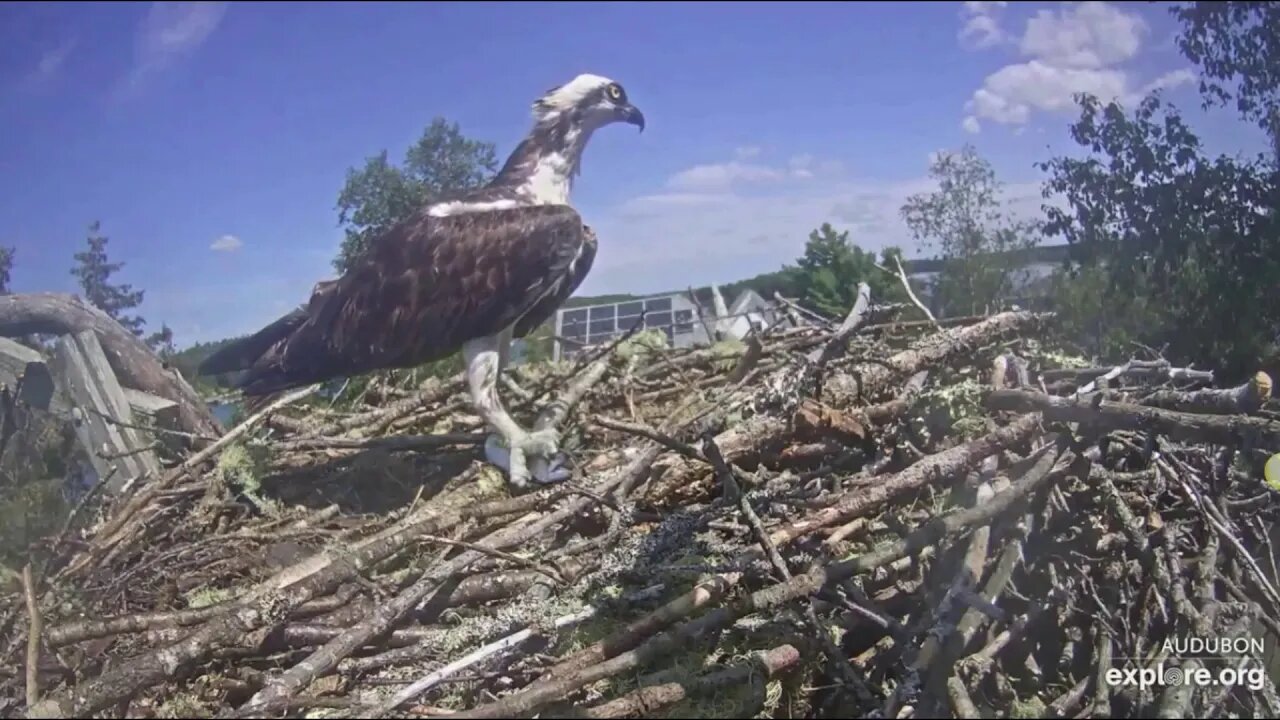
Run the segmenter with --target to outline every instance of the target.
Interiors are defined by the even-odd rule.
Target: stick
[[[331,547],[282,570],[256,586],[236,603],[174,644],[149,651],[110,668],[73,688],[40,702],[43,717],[77,717],[93,714],[208,658],[219,648],[252,645],[283,625],[293,611],[305,603],[326,594],[408,546],[416,536],[426,533],[439,533],[472,518],[494,517],[528,511],[566,495],[565,490],[550,488],[521,497],[404,518],[400,523],[357,543],[354,547]]]
[[[531,628],[526,628],[501,639],[483,646],[414,682],[371,711],[371,717],[382,717],[390,713],[400,706],[425,692],[452,675],[495,655],[513,648],[532,637],[536,632]],[[559,617],[553,622],[553,628],[557,630],[589,619],[597,614],[597,608],[589,607],[579,612]]]
[[[527,717],[540,708],[594,682],[632,670],[642,664],[677,652],[690,641],[725,628],[737,619],[748,614],[769,611],[791,601],[814,594],[827,585],[888,564],[924,547],[991,521],[1041,486],[1053,473],[1036,474],[1030,471],[1009,489],[998,494],[987,504],[934,519],[902,540],[889,543],[881,549],[851,559],[817,567],[786,582],[768,586],[736,601],[729,606],[715,609],[680,627],[651,639],[633,650],[587,667],[556,681],[536,684],[498,700],[457,714],[457,718]]]
[[[778,646],[764,653],[753,653],[752,662],[699,677],[656,685],[645,686],[607,702],[587,709],[584,714],[589,718],[616,718],[653,716],[655,711],[694,696],[709,693],[722,688],[739,686],[750,681],[754,675],[762,675],[766,680],[771,679],[784,670],[800,662],[803,653],[790,644]]]
[[[40,644],[42,632],[42,620],[37,600],[30,564],[24,565],[22,576],[25,598],[29,616],[28,642],[26,656],[26,700],[28,709],[33,709],[38,704],[40,695],[39,680],[39,668]]]
[[[1258,417],[1202,415],[1172,411],[1132,404],[1106,401],[1084,402],[1022,390],[996,390],[987,395],[986,405],[990,409],[1024,412],[1041,411],[1047,420],[1069,422],[1092,423],[1105,430],[1154,431],[1178,440],[1229,445],[1253,443],[1255,447],[1280,448],[1280,425]]]
[[[460,571],[484,556],[481,552],[470,550],[450,561],[427,572],[416,582],[389,602],[378,607],[372,616],[342,633],[289,670],[268,682],[266,686],[235,712],[238,717],[271,713],[287,705],[288,700],[316,679],[335,668],[339,662],[370,640],[392,627],[438,587],[444,579]],[[591,502],[590,497],[574,500],[558,511],[525,525],[509,526],[490,534],[481,543],[489,548],[498,549],[522,544],[538,536],[546,530],[574,516]],[[599,492],[607,492],[621,482],[622,477],[604,483]]]
[[[932,313],[919,299],[911,288],[908,278],[898,257],[894,254],[893,259],[896,267],[897,275],[904,289],[911,300],[925,315],[928,319],[936,328],[941,329],[941,327]]]
[[[566,582],[557,570],[544,568],[535,562],[498,549],[474,543],[431,536],[421,536],[417,540],[424,542],[444,545],[467,549],[528,568],[544,575],[556,583],[562,585]]]

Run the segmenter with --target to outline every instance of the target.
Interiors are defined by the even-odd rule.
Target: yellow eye
[[[615,83],[608,86],[607,91],[610,98],[615,101],[622,99],[623,93],[621,87]]]

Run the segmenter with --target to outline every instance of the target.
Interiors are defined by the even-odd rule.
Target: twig
[[[655,637],[633,650],[584,668],[552,682],[535,684],[501,699],[457,714],[457,719],[524,716],[534,713],[539,708],[589,684],[633,669],[641,664],[677,651],[691,640],[723,628],[747,613],[765,612],[797,599],[812,595],[828,584],[889,564],[916,550],[991,521],[1041,486],[1053,474],[1028,472],[1011,488],[996,495],[989,503],[935,519],[902,540],[893,542],[875,551],[851,559],[817,567],[786,582],[768,586],[671,631]]]
[[[898,257],[894,254],[893,258],[896,268],[896,273],[906,293],[915,306],[921,310],[928,319],[937,329],[941,329],[941,327],[932,313],[918,298],[911,287],[908,278],[902,265]]]
[[[713,692],[721,688],[740,686],[756,676],[771,679],[781,672],[801,661],[802,652],[792,645],[781,645],[763,653],[753,653],[752,662],[705,675],[657,685],[648,685],[602,704],[587,709],[583,714],[588,718],[617,718],[655,715],[655,711],[694,696]]]
[[[370,717],[383,717],[405,703],[417,697],[452,675],[495,655],[515,647],[534,636],[535,631],[532,627],[524,629],[481,647],[414,682],[371,711]],[[553,629],[559,629],[582,622],[595,616],[598,612],[595,607],[589,607],[584,610],[557,618],[553,623]]]
[[[420,579],[389,602],[379,606],[370,617],[348,629],[284,673],[268,682],[266,686],[233,714],[239,717],[271,713],[286,705],[289,699],[317,678],[333,669],[338,663],[372,638],[381,634],[398,622],[423,600],[438,588],[443,579],[461,571],[484,555],[479,551],[469,550],[461,555],[423,574]],[[480,543],[493,550],[522,544],[580,512],[592,500],[586,498],[573,501],[563,508],[540,519],[523,525],[508,526],[490,534]],[[622,477],[606,482],[600,490],[606,492],[622,481]]]
[[[26,699],[28,710],[33,709],[38,704],[40,695],[39,680],[39,668],[40,646],[43,627],[30,565],[26,564],[23,569],[22,576],[25,597],[29,618],[28,639],[26,657]]]
[[[503,638],[483,646],[461,658],[431,673],[408,686],[372,711],[372,716],[379,717],[386,715],[405,703],[417,697],[454,674],[480,662],[487,658],[515,647],[542,631],[532,628],[526,628]],[[553,629],[558,630],[584,621],[596,616],[600,611],[600,607],[592,606],[575,613],[568,614],[555,619],[552,624]],[[637,600],[660,593],[664,586],[659,584],[644,589],[632,595],[631,600]]]
[[[474,543],[432,536],[419,536],[419,541],[467,549],[502,560],[517,564],[540,573],[557,583],[562,585],[566,582],[557,570],[546,568],[535,562],[498,549]]]
[[[626,433],[651,440],[660,444],[664,447],[692,459],[706,462],[705,456],[696,448],[640,423],[629,423],[618,421],[602,415],[598,415],[591,419],[593,423],[603,428]]]
[[[477,433],[450,433],[426,435],[405,435],[382,437],[360,438],[328,437],[304,438],[273,443],[273,448],[279,452],[291,452],[333,449],[378,449],[399,451],[406,450],[431,449],[459,445],[479,445],[484,443],[486,435]]]

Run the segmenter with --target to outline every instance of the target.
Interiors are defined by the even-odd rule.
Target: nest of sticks
[[[574,471],[570,481],[515,494],[483,456],[484,429],[468,408],[462,377],[375,388],[348,413],[287,397],[166,471],[107,500],[86,498],[61,535],[42,547],[0,612],[0,716],[257,717],[1088,717],[1280,715],[1270,667],[1280,625],[1274,528],[1278,493],[1264,480],[1263,461],[1280,448],[1267,375],[1224,389],[1207,373],[1147,357],[1108,367],[1082,367],[1055,342],[1051,315],[1017,311],[972,318],[909,320],[913,307],[871,307],[865,288],[850,317],[677,351],[639,333],[573,362],[515,368],[503,386],[507,404],[521,421],[559,428]]]

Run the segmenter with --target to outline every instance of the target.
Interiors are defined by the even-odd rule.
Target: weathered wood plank
[[[61,337],[55,347],[53,364],[65,401],[73,413],[78,437],[100,478],[115,470],[106,490],[117,491],[126,483],[146,474],[157,476],[161,469],[154,451],[147,449],[154,441],[149,434],[127,426],[135,424],[133,412],[94,332],[86,331]],[[104,418],[112,418],[120,422],[112,422]]]
[[[179,422],[179,406],[176,402],[132,388],[123,387],[124,395],[136,417],[140,415],[146,420],[158,427],[172,430],[177,429]]]
[[[33,349],[7,338],[0,337],[0,383],[11,389],[18,389],[17,400],[34,408],[48,411],[54,392],[54,381],[42,355]]]

